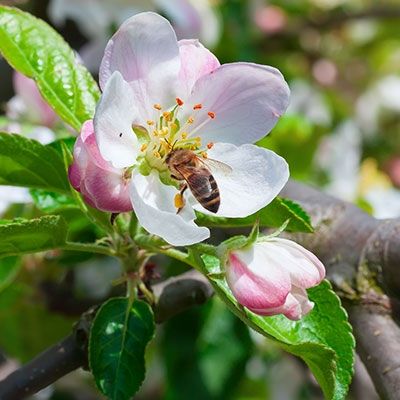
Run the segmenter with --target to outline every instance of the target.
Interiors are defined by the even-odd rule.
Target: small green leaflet
[[[53,215],[49,216],[44,216],[40,218],[29,220],[19,219],[15,221],[0,220],[0,257],[5,257],[28,253],[33,253],[56,248],[65,244],[67,235],[67,227],[66,223],[62,217]]]
[[[220,273],[219,260],[212,256],[202,256],[204,263],[200,266],[209,278],[216,292],[232,311],[248,325],[260,333],[274,340],[285,350],[302,358],[309,367],[318,381],[327,399],[336,400],[343,400],[346,394],[353,375],[354,353],[355,343],[351,326],[348,322],[347,313],[342,307],[338,298],[327,281],[322,282],[318,287],[313,288],[308,291],[310,299],[315,303],[314,310],[299,321],[291,321],[283,316],[265,317],[258,316],[238,304],[228,287],[224,279],[214,278],[209,274],[216,274]]]
[[[88,71],[76,58],[73,51],[60,35],[45,22],[21,10],[0,5],[0,52],[13,68],[35,80],[43,97],[60,117],[75,129],[79,131],[82,123],[93,117],[96,104],[99,98],[100,93],[96,83]]]
[[[29,139],[19,135],[0,132],[0,185],[8,185],[42,189],[65,193],[69,193],[69,184],[62,159],[52,147],[45,146],[34,140]]]
[[[197,220],[198,224],[210,227],[223,227],[227,228],[238,227],[251,227],[258,219],[260,227],[280,227],[285,221],[290,220],[286,230],[296,232],[313,232],[313,229],[309,215],[304,211],[300,205],[291,200],[283,198],[277,197],[268,205],[256,213],[244,218],[231,218],[217,217],[200,213],[197,213]]]
[[[61,210],[70,209],[78,209],[78,206],[72,197],[67,195],[49,191],[38,189],[31,189],[30,193],[35,204],[37,208],[41,210],[46,213],[54,213]]]
[[[145,377],[145,361],[144,357],[146,346],[153,337],[155,328],[153,312],[148,304],[138,300],[131,303],[129,298],[112,298],[102,305],[97,313],[91,328],[89,343],[89,364],[97,385],[102,393],[112,400],[129,400],[139,389]]]

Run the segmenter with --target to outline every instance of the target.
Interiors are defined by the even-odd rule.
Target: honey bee
[[[196,199],[204,208],[213,213],[217,213],[220,205],[220,194],[218,186],[215,179],[208,166],[214,166],[227,172],[232,170],[229,166],[219,161],[206,158],[201,158],[192,151],[184,149],[172,150],[168,155],[166,159],[166,163],[170,171],[173,178],[179,181],[184,181],[180,188],[180,199],[182,203],[178,208],[177,213],[179,213],[184,206],[183,194],[188,187]]]

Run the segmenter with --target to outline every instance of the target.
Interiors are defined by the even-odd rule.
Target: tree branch
[[[400,219],[386,220],[377,220],[353,205],[324,194],[308,186],[289,181],[282,194],[300,203],[311,216],[316,230],[315,234],[294,234],[286,235],[302,244],[317,255],[325,264],[329,278],[346,303],[357,342],[357,350],[371,377],[378,392],[382,399],[393,400],[398,398],[400,391],[400,329],[394,320],[398,316],[400,289]],[[385,293],[394,297],[388,298]]]
[[[21,400],[41,390],[70,372],[82,366],[85,355],[83,351],[78,347],[76,339],[72,334],[63,340],[47,350],[23,367],[13,372],[0,383],[0,400]]]
[[[353,327],[357,343],[357,350],[373,381],[376,389],[382,399],[395,400],[399,398],[400,388],[400,331],[398,327],[390,316],[382,313],[375,309],[368,306],[362,306],[358,305],[349,307],[349,313],[350,321]]]

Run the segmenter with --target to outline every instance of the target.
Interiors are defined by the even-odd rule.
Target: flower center
[[[144,160],[151,168],[156,168],[159,172],[163,172],[168,169],[166,161],[168,155],[172,150],[184,149],[192,151],[202,157],[207,158],[207,149],[212,148],[212,143],[208,143],[204,149],[202,146],[202,141],[200,136],[194,136],[209,120],[215,118],[215,113],[208,111],[208,118],[193,129],[191,129],[196,117],[195,113],[203,108],[202,104],[197,104],[193,106],[193,114],[187,118],[182,122],[179,113],[184,103],[180,98],[176,98],[176,104],[171,110],[164,110],[160,104],[154,104],[153,106],[159,113],[157,120],[148,120],[146,128],[135,128],[134,131],[139,138],[143,138],[140,150],[139,158]]]

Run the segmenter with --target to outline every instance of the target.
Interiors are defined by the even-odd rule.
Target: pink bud
[[[17,99],[22,102],[23,112],[30,122],[39,124],[44,126],[51,127],[58,121],[58,117],[50,106],[45,101],[41,95],[34,80],[31,79],[16,71],[13,76],[13,84]]]
[[[280,238],[272,238],[267,241],[255,243],[249,247],[239,250],[232,251],[229,255],[226,267],[226,276],[228,284],[239,303],[258,315],[267,316],[278,314],[283,314],[291,320],[297,320],[312,310],[314,304],[309,300],[305,289],[318,285],[325,278],[325,268],[319,259],[313,254],[293,241]]]
[[[73,187],[82,194],[86,202],[92,206],[103,211],[118,212],[123,212],[132,210],[132,205],[130,200],[128,186],[129,178],[123,169],[117,169],[101,157],[96,141],[92,119],[83,124],[81,132],[75,144],[73,164],[69,167],[69,179]]]

